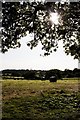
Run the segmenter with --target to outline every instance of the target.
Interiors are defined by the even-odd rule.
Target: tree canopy
[[[42,49],[46,51],[45,52],[44,55],[48,55],[54,51],[56,51],[58,47],[58,43],[61,39],[63,42],[63,46],[65,49],[65,53],[67,54],[71,54],[75,58],[79,59],[80,57],[80,2],[63,3],[57,2],[23,2],[22,4],[19,2],[4,2],[6,3],[2,3],[2,14],[3,18],[2,23],[2,35],[1,39],[2,43],[2,53],[5,53],[10,48],[20,47],[21,46],[20,41],[19,41],[21,37],[26,36],[26,35],[31,33],[34,34],[34,39],[27,43],[29,44],[27,44],[32,50],[32,48],[37,46],[40,41],[42,45]],[[60,17],[59,20],[59,24],[52,24],[52,22],[50,20],[50,13],[52,12],[56,12],[58,13]]]

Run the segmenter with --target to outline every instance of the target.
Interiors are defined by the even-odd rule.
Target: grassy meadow
[[[48,80],[44,81],[38,80],[2,80],[2,103],[3,101],[2,108],[2,120],[80,120],[80,98],[79,85],[79,81],[77,80],[58,80],[57,82],[53,83],[49,82]]]

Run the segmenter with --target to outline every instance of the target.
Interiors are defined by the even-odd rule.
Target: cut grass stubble
[[[2,91],[3,99],[3,120],[5,119],[5,120],[9,119],[10,120],[47,120],[76,120],[74,119],[79,120],[80,116],[79,112],[80,108],[80,94],[78,90],[79,86],[78,85],[79,80],[59,80],[55,83],[50,83],[47,79],[46,81],[30,80],[5,80],[3,81],[2,82],[3,93]]]

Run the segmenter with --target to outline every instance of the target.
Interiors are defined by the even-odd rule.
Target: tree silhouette
[[[6,3],[2,3],[2,14],[3,18],[2,23],[2,35],[1,39],[2,43],[2,48],[1,50],[4,54],[9,48],[13,48],[20,47],[21,45],[19,41],[21,37],[25,36],[28,34],[33,33],[34,35],[34,39],[27,43],[29,44],[27,44],[32,50],[32,48],[37,46],[40,41],[42,45],[42,50],[46,50],[45,51],[44,55],[48,55],[54,51],[56,51],[58,47],[58,43],[61,39],[63,42],[63,46],[65,49],[65,53],[67,54],[71,54],[75,58],[79,59],[80,55],[80,2],[76,2],[66,3],[63,4],[59,2],[55,3],[57,2],[23,2],[23,4],[20,4],[20,2],[4,2]],[[60,15],[59,24],[56,25],[51,23],[50,18],[50,13],[52,12],[56,12]]]

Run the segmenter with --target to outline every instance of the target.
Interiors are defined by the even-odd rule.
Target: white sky
[[[73,70],[74,68],[78,68],[78,60],[74,60],[73,57],[72,57],[68,55],[68,56],[64,53],[62,45],[62,43],[60,43],[60,45],[57,51],[58,52],[54,52],[50,55],[45,57],[39,55],[44,53],[43,52],[41,49],[41,45],[40,44],[32,50],[26,45],[27,41],[31,39],[31,37],[27,36],[29,37],[25,37],[21,39],[21,44],[22,44],[20,48],[15,49],[11,49],[7,52],[4,54],[0,53],[0,70],[7,69],[30,69],[43,70],[58,69],[62,70],[67,69],[71,69]]]

